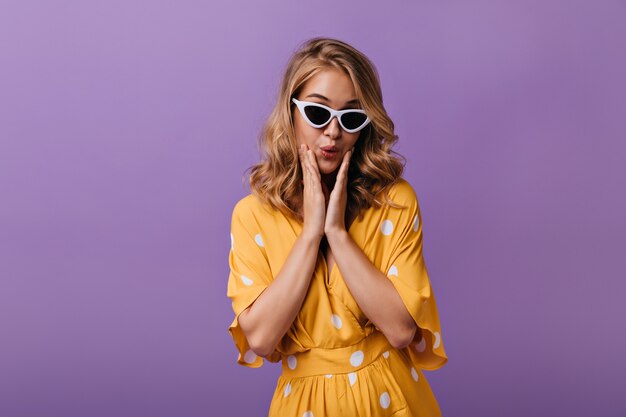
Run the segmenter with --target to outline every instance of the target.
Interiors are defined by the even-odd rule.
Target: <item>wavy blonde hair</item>
[[[358,213],[361,220],[364,210],[374,205],[377,209],[385,204],[395,207],[402,207],[388,198],[387,191],[402,175],[407,160],[391,149],[399,138],[394,132],[394,124],[384,108],[379,78],[375,66],[365,55],[346,43],[336,39],[317,37],[304,42],[290,59],[281,82],[278,99],[259,136],[259,149],[263,154],[262,161],[246,170],[251,172],[249,178],[251,191],[264,203],[302,222],[303,187],[302,182],[303,177],[292,118],[295,107],[290,98],[298,96],[306,82],[322,70],[335,68],[343,71],[352,81],[358,100],[371,121],[361,132],[355,145],[348,172],[348,194],[347,209],[352,213]]]

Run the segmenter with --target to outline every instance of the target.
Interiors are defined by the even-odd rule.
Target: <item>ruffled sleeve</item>
[[[255,368],[263,366],[263,357],[259,357],[251,350],[246,337],[239,324],[239,317],[242,312],[251,305],[273,280],[272,272],[269,264],[259,223],[254,214],[251,202],[252,195],[237,202],[233,210],[231,222],[231,248],[229,256],[230,273],[228,278],[227,295],[232,301],[235,317],[230,326],[229,330],[239,354],[237,362],[244,366]],[[280,353],[275,351],[266,358],[272,362],[280,361]]]
[[[391,209],[398,215],[390,217],[395,220],[392,233],[391,252],[385,270],[387,275],[398,292],[405,306],[419,328],[411,344],[405,349],[414,363],[424,369],[433,370],[441,367],[448,361],[444,348],[440,323],[435,297],[432,289],[422,251],[422,226],[420,209],[414,190],[408,182],[402,180],[395,189],[394,195],[389,195],[394,201],[408,207],[403,209]]]

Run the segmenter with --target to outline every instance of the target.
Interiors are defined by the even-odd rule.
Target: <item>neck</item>
[[[320,173],[321,177],[321,183],[323,191],[325,195],[326,202],[328,203],[329,198],[332,191],[336,182],[337,170],[329,174]]]
[[[324,182],[328,189],[331,190],[334,188],[334,184],[335,184],[338,171],[338,169],[328,174],[322,173],[320,173],[321,177],[321,181]]]

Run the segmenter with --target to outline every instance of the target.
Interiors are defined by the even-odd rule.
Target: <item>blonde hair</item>
[[[263,155],[262,161],[246,170],[251,172],[249,178],[251,191],[264,203],[302,222],[301,208],[303,200],[302,169],[299,161],[297,144],[292,119],[295,106],[290,99],[297,96],[306,82],[322,70],[335,68],[343,71],[352,81],[359,102],[371,121],[361,132],[355,145],[348,172],[348,192],[347,210],[362,217],[363,211],[373,205],[378,208],[385,204],[395,207],[402,207],[388,198],[387,191],[402,175],[406,159],[391,149],[398,139],[394,132],[394,124],[384,109],[379,78],[375,66],[366,56],[351,46],[337,39],[318,37],[308,40],[296,51],[289,61],[281,83],[277,102],[266,122],[259,137],[259,148]]]

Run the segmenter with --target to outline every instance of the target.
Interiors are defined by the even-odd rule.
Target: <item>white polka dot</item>
[[[440,346],[441,338],[440,333],[438,332],[434,332],[435,340],[433,346],[435,349],[439,347]]]
[[[388,358],[389,356],[389,351],[385,351],[384,353],[383,351],[383,356],[384,358]]]
[[[364,355],[363,351],[359,350],[358,350],[351,355],[350,360],[351,365],[355,367],[359,366],[363,362],[364,356]]]
[[[254,363],[257,359],[257,355],[251,350],[247,350],[244,355],[244,358],[243,358],[246,363],[250,364]]]
[[[380,397],[380,404],[383,409],[387,409],[389,407],[390,403],[390,397],[388,393],[389,392],[384,392]]]
[[[351,387],[352,386],[356,383],[357,377],[356,373],[352,372],[353,373],[349,373],[348,376]]]
[[[292,388],[290,383],[287,383],[287,384],[284,390],[284,397],[287,397],[291,392]]]
[[[415,215],[414,221],[413,224],[413,229],[416,233],[418,231],[419,225],[419,219],[418,215]]]
[[[341,329],[342,325],[342,321],[340,317],[338,315],[334,314],[332,314],[331,319],[331,321],[334,327],[338,329]]]
[[[332,378],[333,375],[331,374],[326,374],[325,377],[328,378]]]
[[[231,250],[234,249],[234,237],[232,233],[230,233],[231,245]]]
[[[242,275],[241,278],[241,279],[246,286],[251,286],[253,283],[252,279],[251,279],[246,276]]]
[[[256,234],[258,235],[255,235],[255,241],[259,247],[264,247],[264,243],[261,235],[260,234]]]
[[[302,417],[314,417],[313,412],[311,411],[306,411],[303,415]]]
[[[411,367],[411,374],[415,382],[416,381],[417,383],[418,379],[418,374],[415,368],[413,367]]]
[[[290,355],[287,359],[288,363],[288,367],[293,370],[295,369],[297,364],[297,360],[295,356],[294,355]]]
[[[387,276],[393,276],[398,277],[398,270],[396,266],[394,265],[392,265],[389,270],[387,274]]]
[[[394,226],[392,221],[387,219],[388,220],[384,220],[381,225],[381,232],[385,235],[387,236],[390,235],[393,231]]]
[[[415,349],[419,352],[424,352],[426,345],[425,338],[422,337],[421,341],[419,343],[415,345]]]

